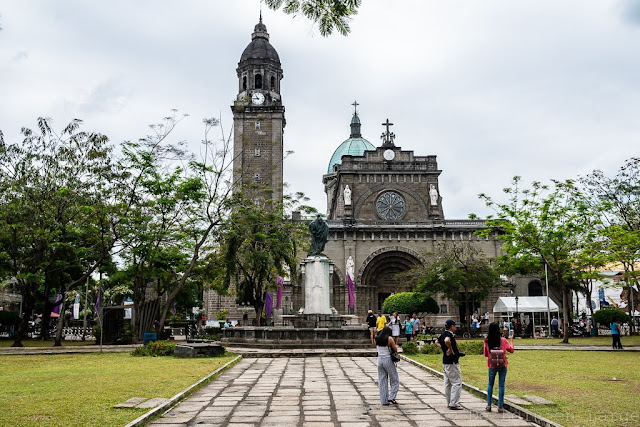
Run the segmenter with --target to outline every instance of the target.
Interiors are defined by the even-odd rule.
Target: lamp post
[[[518,306],[518,302],[519,298],[516,294],[515,298],[516,308],[516,322],[519,326],[520,323],[520,320]],[[520,331],[517,332],[520,333]],[[515,325],[514,326],[515,328]]]

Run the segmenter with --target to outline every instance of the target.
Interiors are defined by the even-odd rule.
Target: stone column
[[[330,278],[333,268],[333,261],[325,256],[308,256],[302,263],[302,267],[304,286],[304,298],[305,302],[304,309],[304,314],[332,314],[330,303]]]

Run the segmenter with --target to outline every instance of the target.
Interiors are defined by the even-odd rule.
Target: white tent
[[[538,313],[547,312],[547,296],[522,297],[518,297],[518,302],[516,307],[516,297],[499,297],[493,308],[494,313],[512,312],[529,313]],[[559,311],[557,304],[551,299],[549,299],[549,310],[555,312]]]

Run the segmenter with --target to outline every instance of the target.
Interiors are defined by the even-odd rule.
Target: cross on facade
[[[381,125],[386,126],[386,131],[380,136],[383,142],[382,147],[394,146],[393,140],[395,139],[395,134],[389,131],[390,126],[394,125],[392,124],[394,123],[390,123],[388,119]]]
[[[354,114],[357,114],[357,106],[361,104],[357,103],[357,101],[354,101],[354,103],[350,104],[354,106]]]

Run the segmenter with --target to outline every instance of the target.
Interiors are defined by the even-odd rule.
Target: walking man
[[[552,337],[556,337],[558,334],[558,327],[559,323],[557,318],[555,317],[557,316],[553,316],[553,318],[551,321],[551,335]]]
[[[445,396],[449,410],[460,410],[464,409],[459,404],[460,397],[462,386],[462,381],[461,372],[458,359],[466,354],[459,352],[455,337],[455,332],[457,328],[457,324],[453,319],[448,319],[445,323],[445,330],[437,339],[436,345],[442,349],[443,355],[444,387]]]

